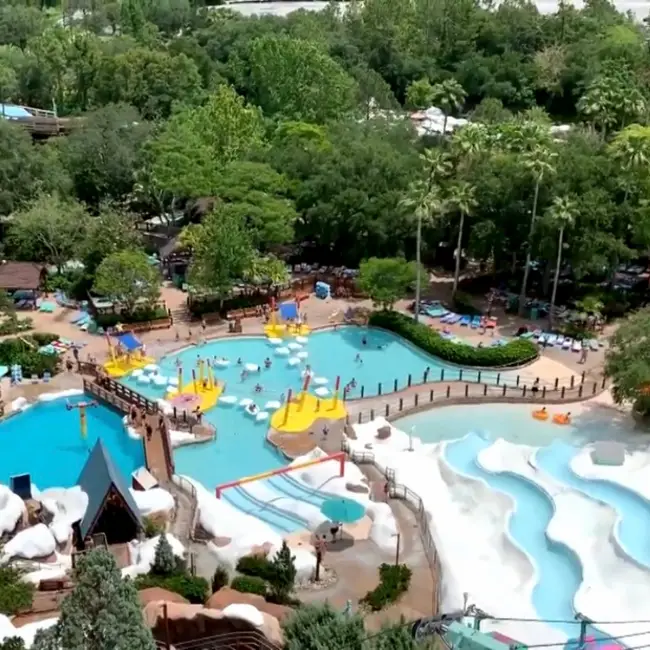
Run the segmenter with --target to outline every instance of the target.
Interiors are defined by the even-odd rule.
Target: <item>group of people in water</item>
[[[570,424],[571,420],[571,412],[566,412],[553,415],[552,419],[553,423],[557,424],[564,425]],[[533,411],[532,415],[534,419],[544,421],[549,418],[549,414],[546,407],[544,407],[538,410]]]

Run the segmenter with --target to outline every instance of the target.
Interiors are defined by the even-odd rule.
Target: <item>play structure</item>
[[[306,324],[302,323],[300,312],[300,305],[298,299],[284,302],[279,304],[276,311],[276,304],[274,299],[271,299],[270,308],[270,321],[264,328],[266,335],[270,338],[282,338],[286,336],[304,336],[308,334],[310,329]]]
[[[109,376],[119,378],[124,376],[136,369],[142,369],[146,366],[154,363],[154,359],[145,356],[142,344],[131,332],[117,335],[117,345],[113,345],[109,336],[107,334],[107,339],[110,361],[106,362],[103,367]]]
[[[88,408],[92,408],[98,406],[97,401],[84,401],[73,404],[67,401],[66,406],[67,411],[77,409],[79,413],[80,423],[80,431],[82,439],[87,439],[87,416],[86,411]]]
[[[339,477],[345,476],[345,452],[337,452],[332,454],[313,460],[293,465],[247,477],[216,486],[216,497],[219,499],[223,490],[234,487],[288,473],[292,471],[309,467],[324,463],[330,461],[335,461],[339,462]]]
[[[190,411],[198,409],[203,412],[216,406],[218,399],[222,392],[224,387],[215,380],[211,364],[202,358],[197,361],[197,367],[192,369],[192,380],[184,384],[183,368],[179,365],[177,380],[178,388],[171,388],[168,392],[172,405],[178,409]]]
[[[278,431],[285,433],[301,433],[309,430],[318,419],[337,420],[345,418],[347,413],[344,400],[340,398],[340,377],[337,376],[333,396],[324,396],[330,392],[322,386],[316,389],[315,395],[308,392],[312,378],[311,374],[305,374],[304,382],[300,393],[294,397],[292,391],[288,390],[286,403],[272,415],[271,426]]]

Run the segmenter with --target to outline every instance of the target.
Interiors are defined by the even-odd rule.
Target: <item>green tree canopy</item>
[[[361,263],[359,275],[359,285],[363,292],[369,296],[375,304],[381,305],[385,309],[391,309],[396,301],[406,297],[406,293],[414,286],[417,274],[416,265],[401,258],[371,258]]]

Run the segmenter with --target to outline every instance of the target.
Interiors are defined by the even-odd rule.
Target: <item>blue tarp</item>
[[[295,301],[290,301],[279,304],[279,311],[282,319],[286,321],[291,320],[298,320],[298,309]]]
[[[6,119],[25,118],[29,118],[34,116],[31,113],[20,106],[11,104],[0,104],[0,116],[5,117]]]
[[[132,333],[128,332],[120,335],[117,338],[121,346],[127,351],[132,351],[141,348],[142,344]]]

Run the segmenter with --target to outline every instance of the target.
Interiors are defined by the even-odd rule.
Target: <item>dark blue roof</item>
[[[142,525],[142,521],[136,504],[123,477],[112,461],[101,440],[97,441],[80,475],[77,483],[88,496],[88,506],[80,527],[80,531],[82,538],[86,537],[99,515],[107,494],[112,486],[121,494],[135,521]]]
[[[142,344],[132,333],[128,332],[120,335],[117,338],[119,342],[126,351],[132,351],[141,348]]]

